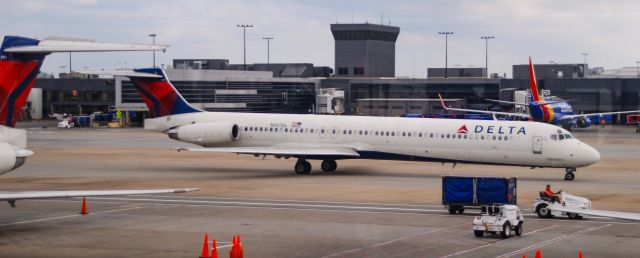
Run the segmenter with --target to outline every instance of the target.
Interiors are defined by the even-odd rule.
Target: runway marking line
[[[68,218],[72,217],[83,216],[82,214],[73,214],[71,215],[67,215],[54,217],[38,219],[22,221],[3,224],[0,224],[0,227],[9,226],[14,225],[31,223],[36,222],[48,221],[52,220]],[[89,213],[89,215],[96,214],[113,213],[114,212],[130,210],[142,208],[143,207],[128,207],[130,208],[125,208],[110,210],[101,211],[93,212]]]
[[[377,247],[389,244],[395,242],[400,241],[414,237],[421,236],[437,232],[454,228],[464,226],[468,226],[467,222],[466,224],[460,224],[459,225],[442,228],[437,229],[417,234],[407,236],[375,244],[350,250],[345,251],[325,256],[321,257],[324,258],[343,255],[349,253],[355,252],[368,248],[373,247]]]
[[[585,233],[600,229],[606,227],[610,226],[612,224],[607,224],[596,227],[590,227],[570,234],[557,237],[537,244],[531,245],[521,249],[505,254],[495,257],[498,258],[502,258],[510,256],[534,249],[562,240],[576,236]]]
[[[450,257],[466,253],[480,249],[486,247],[490,246],[496,243],[507,239],[497,239],[499,240],[492,241],[484,245],[479,246],[461,251],[452,254],[444,255],[446,256],[441,256],[441,258]],[[559,226],[557,225],[553,225],[545,227],[526,233],[522,235],[529,235],[540,231],[543,230]]]
[[[179,196],[157,195],[137,195],[135,196],[150,197],[162,197],[181,198],[186,199],[190,198],[199,199],[207,199],[205,198],[224,200],[234,200],[257,201],[262,201],[285,202],[313,203],[321,203],[344,204],[367,205],[392,206],[405,206],[428,207],[436,207],[440,208],[444,205],[422,204],[405,204],[383,203],[379,203],[357,202],[348,202],[326,201],[320,201],[302,200],[280,199],[273,199],[251,198],[246,199],[242,198],[218,197],[192,196]]]
[[[150,204],[162,206],[177,207],[179,206],[184,207],[203,207],[201,206],[210,207],[244,208],[253,209],[289,210],[306,211],[342,212],[370,213],[379,214],[413,215],[428,216],[455,217],[468,218],[473,216],[459,215],[449,215],[447,211],[443,210],[422,210],[420,211],[436,212],[442,214],[430,213],[415,213],[404,212],[382,211],[352,210],[341,210],[337,209],[333,210],[314,208],[277,207],[255,206],[224,205],[220,204],[214,205],[178,203],[169,204],[154,202],[140,202],[137,204]],[[550,219],[532,219],[530,220],[543,221],[565,222],[580,223],[610,224],[623,225],[640,225],[640,222],[624,222],[608,221],[604,222],[598,221],[573,220],[563,219]],[[43,199],[41,200],[27,200],[30,201],[56,201],[77,202],[77,200],[61,199]],[[92,202],[103,203],[123,203],[118,201],[96,200],[98,197],[92,197]],[[122,200],[132,200],[127,198],[122,198]]]

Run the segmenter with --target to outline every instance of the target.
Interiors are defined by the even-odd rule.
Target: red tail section
[[[541,100],[541,98],[538,89],[535,73],[533,65],[531,59],[531,57],[529,57],[529,73],[530,87],[532,98],[536,102]]]
[[[3,41],[0,47],[0,125],[15,127],[15,124],[23,110],[26,100],[38,74],[44,58],[44,53],[19,54],[9,53],[5,52],[6,48],[25,46],[33,46],[37,45],[39,41],[27,38],[15,36],[6,36]]]

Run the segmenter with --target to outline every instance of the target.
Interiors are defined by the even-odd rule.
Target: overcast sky
[[[600,66],[608,69],[635,65],[640,58],[640,1],[606,1],[566,0],[524,1],[504,0],[482,1],[475,0],[463,1],[354,1],[334,0],[312,1],[203,1],[69,0],[2,0],[0,11],[0,35],[20,35],[41,38],[56,36],[87,38],[108,42],[151,42],[150,33],[158,33],[157,42],[171,45],[167,52],[157,54],[157,64],[170,64],[173,58],[216,58],[229,59],[231,63],[242,63],[242,32],[235,24],[254,24],[253,28],[247,29],[247,63],[266,62],[266,43],[261,37],[271,36],[271,62],[309,62],[319,66],[334,66],[334,42],[328,26],[332,23],[380,23],[383,12],[384,23],[399,26],[401,31],[396,44],[396,76],[426,77],[426,67],[444,67],[444,39],[438,31],[452,31],[449,41],[449,67],[483,67],[485,62],[484,41],[481,36],[496,36],[489,43],[489,71],[511,74],[511,64],[524,64],[531,55],[535,63],[583,63],[583,53],[588,53],[588,66]],[[105,69],[143,67],[152,65],[151,53],[78,53],[73,55],[73,69]],[[59,73],[68,63],[68,54],[52,54],[46,60],[42,71]]]

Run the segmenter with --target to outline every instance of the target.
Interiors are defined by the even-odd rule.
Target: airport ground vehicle
[[[506,238],[510,237],[512,229],[514,231],[516,236],[522,236],[524,219],[522,212],[516,205],[499,205],[501,206],[492,205],[483,210],[482,216],[477,216],[474,218],[473,225],[474,235],[477,237],[482,237],[486,231],[497,235],[499,232],[501,238]]]
[[[554,206],[560,206],[568,208],[584,210],[591,209],[591,202],[589,199],[569,194],[565,191],[561,191],[559,195],[560,203],[555,202],[555,200],[544,195],[544,192],[541,191],[538,198],[534,200],[533,209],[539,217],[544,218],[548,218],[556,216],[566,216],[571,219],[581,219],[582,215],[578,213],[568,212],[562,211],[554,208]]]
[[[494,177],[449,176],[443,176],[442,181],[442,204],[448,208],[450,214],[463,213],[466,207],[472,207],[479,208],[482,206],[492,205],[497,203],[517,205],[517,178],[513,177],[508,178]]]

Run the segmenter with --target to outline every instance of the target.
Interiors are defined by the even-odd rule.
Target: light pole
[[[267,41],[267,64],[271,63],[270,62],[270,40],[275,39],[272,37],[263,37],[261,38]]]
[[[157,35],[158,34],[153,33],[155,34],[150,34],[147,36],[152,37],[152,42],[155,46],[155,39]],[[151,52],[153,52],[153,67],[156,67],[155,56],[155,50]]]
[[[448,78],[448,35],[453,34],[453,32],[438,32],[438,34],[443,35],[445,35],[445,78]]]
[[[480,36],[482,37],[480,38],[485,40],[485,68],[487,75],[488,76],[489,76],[488,63],[488,41],[489,39],[493,39],[496,37],[492,36]]]
[[[250,28],[254,26],[253,25],[247,24],[238,24],[237,27],[239,27],[243,29],[243,68],[246,72],[246,28]]]
[[[588,53],[584,52],[586,53],[581,53],[582,56],[583,54],[583,78],[586,78],[587,76],[587,59]]]

